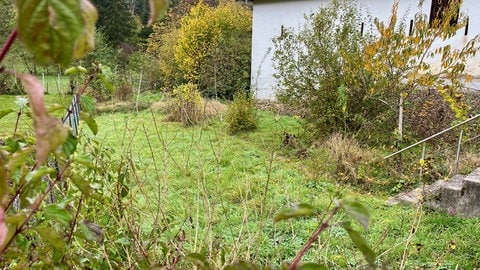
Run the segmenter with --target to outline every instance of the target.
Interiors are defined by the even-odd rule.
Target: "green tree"
[[[137,39],[139,23],[132,12],[128,9],[128,5],[122,1],[98,0],[93,1],[97,8],[99,13],[99,19],[96,26],[101,29],[105,35],[107,41],[112,47],[117,48],[123,44],[136,45],[138,40]]]
[[[156,36],[159,35],[158,30],[159,30],[157,25],[155,25],[153,34],[150,36],[147,49],[147,52],[157,58],[158,74],[156,74],[161,82],[161,84],[166,91],[171,91],[176,87],[186,82],[182,73],[175,59],[175,51],[179,35],[179,29],[174,28],[168,32],[162,34],[157,40]]]
[[[0,43],[3,44],[14,26],[13,24],[14,20],[14,6],[11,0],[0,0],[0,12],[2,15],[0,18]]]

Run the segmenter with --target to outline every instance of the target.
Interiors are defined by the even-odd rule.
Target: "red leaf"
[[[64,143],[68,135],[68,129],[64,126],[60,120],[49,116],[45,108],[44,99],[44,90],[40,82],[32,75],[18,75],[22,82],[29,96],[33,115],[33,121],[36,138],[37,161],[39,166],[45,162],[49,154]]]
[[[0,250],[4,244],[4,242],[7,236],[7,227],[5,223],[5,215],[4,211],[2,207],[0,207]]]

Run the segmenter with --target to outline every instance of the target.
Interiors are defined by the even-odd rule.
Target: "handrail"
[[[414,147],[432,139],[447,132],[465,124],[474,120],[480,117],[480,114],[478,114],[462,122],[444,130],[437,133],[418,142],[411,145],[396,152],[384,157],[384,159],[387,159],[403,152]]]

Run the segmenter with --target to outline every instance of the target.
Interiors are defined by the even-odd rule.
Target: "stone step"
[[[465,176],[461,175],[456,175],[447,181],[443,180],[438,180],[430,185],[426,185],[419,187],[407,192],[400,193],[392,197],[387,200],[387,204],[392,205],[402,203],[417,204],[425,200],[428,200],[436,196],[440,193],[440,189],[447,185],[453,189],[456,187],[461,186],[463,182]]]
[[[387,204],[395,204],[400,203],[417,204],[425,201],[425,206],[433,209],[451,214],[468,217],[480,217],[480,168],[478,168],[467,176],[460,175],[456,175],[447,181],[439,180],[432,184],[427,186],[420,187],[408,192],[402,193],[388,199]]]

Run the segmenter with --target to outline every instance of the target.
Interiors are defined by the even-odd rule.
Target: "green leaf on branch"
[[[86,95],[82,95],[80,98],[80,104],[82,108],[82,110],[87,112],[91,114],[93,114],[95,109],[95,100],[93,97]]]
[[[17,169],[23,167],[26,159],[27,161],[34,150],[33,146],[28,146],[21,149],[13,149],[15,150],[15,154],[10,157],[12,158],[9,159],[7,167],[11,175],[12,174],[17,170]]]
[[[5,239],[4,240],[2,245],[0,241],[0,250],[3,250],[4,244],[11,240],[15,235],[16,230],[21,227],[19,226],[24,223],[26,219],[26,214],[22,212],[23,213],[18,213],[14,215],[4,215],[4,225],[5,223],[7,227],[7,231],[5,236],[4,234]]]
[[[108,66],[100,65],[100,73],[97,75],[100,80],[101,83],[112,93],[113,93],[115,89],[113,81],[113,73],[109,67]]]
[[[47,167],[46,166],[42,166],[37,169],[30,172],[26,175],[25,180],[28,184],[32,183],[30,184],[36,185],[41,179],[44,176],[55,173],[57,171],[53,168]]]
[[[290,208],[284,209],[280,211],[276,216],[275,214],[274,221],[276,222],[292,218],[314,216],[316,213],[316,209],[311,206],[307,204],[299,204]]]
[[[150,26],[158,19],[162,17],[166,14],[167,9],[169,5],[169,0],[149,0],[150,11],[150,15],[148,23],[148,26]]]
[[[84,121],[90,129],[95,136],[98,132],[98,126],[94,118],[89,114],[81,111],[80,114],[80,119]]]
[[[88,168],[93,169],[95,169],[95,167],[92,160],[89,156],[85,155],[79,155],[75,157],[73,161],[76,163],[83,165]]]
[[[45,216],[49,219],[55,220],[56,221],[62,225],[66,227],[68,226],[70,221],[72,217],[69,212],[55,204],[50,204],[45,207],[44,206],[43,212]]]
[[[339,225],[346,230],[349,236],[354,244],[362,253],[364,257],[368,263],[371,267],[375,266],[375,264],[376,256],[374,252],[368,245],[368,244],[364,238],[356,231],[352,228],[350,222],[343,222],[339,224]]]
[[[53,62],[65,67],[69,65],[72,59],[76,42],[84,26],[84,21],[78,0],[16,0],[18,12],[17,20],[19,38],[33,55],[39,63],[45,65]]]
[[[356,220],[358,222],[363,226],[366,231],[369,225],[370,217],[370,215],[368,209],[358,202],[353,200],[345,199],[340,202],[341,206],[341,208],[345,210],[349,216]]]
[[[9,109],[5,110],[1,110],[0,113],[0,119],[1,119],[12,112],[13,112],[13,109]]]
[[[80,0],[80,4],[81,14],[83,21],[83,28],[78,38],[76,39],[73,56],[78,59],[84,56],[89,52],[94,49],[94,43],[95,25],[98,18],[98,14],[97,10],[94,5],[87,0]],[[81,66],[79,70],[82,70]]]
[[[62,148],[68,159],[75,151],[76,151],[78,143],[78,139],[74,136],[73,135],[71,131],[69,131],[68,136]]]
[[[84,177],[77,175],[72,175],[71,178],[72,183],[84,194],[87,196],[90,196],[92,189],[89,182],[84,179]]]
[[[64,71],[64,74],[69,76],[73,75],[86,74],[88,72],[87,69],[81,66],[74,66],[69,68]]]
[[[50,228],[44,225],[40,225],[32,228],[35,230],[44,242],[49,244],[54,250],[53,255],[54,253],[54,258],[59,258],[61,259],[65,251],[65,248],[66,244],[62,237],[60,237],[56,231],[52,228]]]
[[[129,191],[129,188],[126,184],[125,186],[125,181],[126,175],[124,173],[120,173],[118,177],[118,184],[120,187],[120,195],[123,199],[124,198],[128,195]]]
[[[19,228],[21,224],[25,221],[26,217],[26,214],[22,212],[23,213],[18,213],[14,215],[10,215],[5,218],[6,223],[13,226],[14,229]]]

